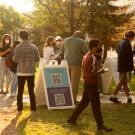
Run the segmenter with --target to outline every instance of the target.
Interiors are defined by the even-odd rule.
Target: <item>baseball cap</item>
[[[55,40],[57,41],[58,40],[62,40],[61,36],[56,36]]]

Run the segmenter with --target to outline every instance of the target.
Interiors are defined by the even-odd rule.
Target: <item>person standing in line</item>
[[[54,53],[56,54],[60,52],[60,49],[62,44],[62,40],[61,36],[57,36],[56,35],[55,40]]]
[[[61,36],[56,36],[55,39],[55,45],[53,46],[54,52],[54,59],[58,61],[58,64],[60,64],[62,59],[61,50],[60,49],[63,41],[62,40]]]
[[[54,51],[52,45],[54,44],[55,40],[53,36],[48,36],[50,37],[47,37],[44,48],[43,49],[43,57],[46,61],[46,64],[49,64],[50,60],[53,60],[54,58]]]
[[[70,37],[66,38],[63,42],[62,46],[61,47],[61,53],[63,54],[64,58],[64,60],[67,60],[68,64],[70,77],[72,90],[73,92],[73,94],[75,105],[77,102],[78,88],[80,80],[81,72],[82,59],[83,57],[88,51],[85,41],[82,39],[83,35],[81,31],[77,31]]]
[[[2,39],[2,43],[0,45],[0,87],[1,91],[0,92],[1,94],[5,94],[9,93],[9,87],[11,79],[10,69],[7,67],[5,63],[6,57],[11,51],[10,44],[11,46],[11,38],[9,34],[4,34],[3,38]],[[6,88],[6,91],[2,90],[4,89],[4,84]]]
[[[11,65],[10,64],[11,78],[10,91],[10,96],[16,96],[17,87],[17,83],[18,81],[16,71],[17,73],[17,63],[13,62],[13,59],[14,51],[17,45],[19,45],[21,42],[17,40],[18,41],[15,41],[12,47],[12,50],[8,57],[10,57]]]
[[[121,40],[117,47],[118,61],[116,62],[118,62],[117,66],[118,64],[119,80],[118,84],[117,84],[112,96],[108,99],[111,101],[117,104],[122,102],[118,100],[117,95],[122,86],[123,86],[125,93],[127,97],[127,103],[132,103],[132,98],[130,96],[128,85],[129,81],[130,83],[131,77],[131,70],[132,72],[134,68],[133,63],[133,54],[131,45],[130,41],[131,43],[134,39],[135,34],[133,31],[129,31],[125,33],[125,38]]]
[[[108,132],[113,130],[106,127],[104,125],[103,119],[100,106],[100,98],[98,88],[98,75],[105,72],[102,68],[102,71],[100,68],[98,71],[98,62],[95,56],[98,50],[98,47],[100,43],[100,41],[96,39],[94,39],[89,42],[89,49],[90,51],[83,57],[82,66],[83,71],[84,87],[83,96],[81,101],[78,105],[73,113],[66,122],[72,125],[76,125],[77,127],[77,123],[76,121],[79,116],[89,104],[90,101],[91,103],[92,109],[95,119],[95,120],[97,124],[97,129],[100,131],[106,131]]]
[[[35,70],[35,66],[36,62],[38,62],[40,58],[38,48],[33,44],[29,42],[29,33],[25,30],[21,30],[19,34],[20,38],[22,41],[22,43],[16,47],[14,53],[14,57],[13,59],[16,64],[17,62],[17,67],[18,85],[17,101],[18,113],[16,114],[20,115],[22,113],[23,109],[23,100],[22,102],[25,81],[27,81],[28,89],[30,100],[30,105],[31,113],[35,113],[36,111],[36,104],[34,90],[34,86]]]

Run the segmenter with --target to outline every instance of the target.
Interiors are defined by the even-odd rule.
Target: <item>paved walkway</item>
[[[18,135],[16,127],[16,97],[11,97],[8,95],[0,95],[0,119],[1,117],[0,122],[0,135]],[[112,103],[109,100],[110,95],[100,95],[101,99],[101,103]],[[122,103],[127,103],[127,99],[125,95],[123,94],[119,94],[118,97],[121,102],[122,100]],[[24,102],[29,103],[29,96],[24,96],[23,101]],[[135,95],[132,95],[133,103],[135,103]],[[81,100],[81,97],[78,97],[78,100]]]
[[[0,135],[18,135],[16,127],[16,99],[14,97],[10,97],[5,95],[0,95]]]

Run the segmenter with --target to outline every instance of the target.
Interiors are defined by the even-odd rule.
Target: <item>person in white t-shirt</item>
[[[47,64],[49,64],[50,60],[53,60],[54,58],[54,51],[52,46],[55,41],[54,37],[50,36],[48,37],[47,37],[45,45],[43,49],[43,57],[46,61]]]

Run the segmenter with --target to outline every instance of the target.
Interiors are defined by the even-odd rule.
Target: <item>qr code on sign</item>
[[[61,94],[54,94],[55,101],[56,105],[64,105],[65,103],[65,98],[64,93],[59,93]]]

